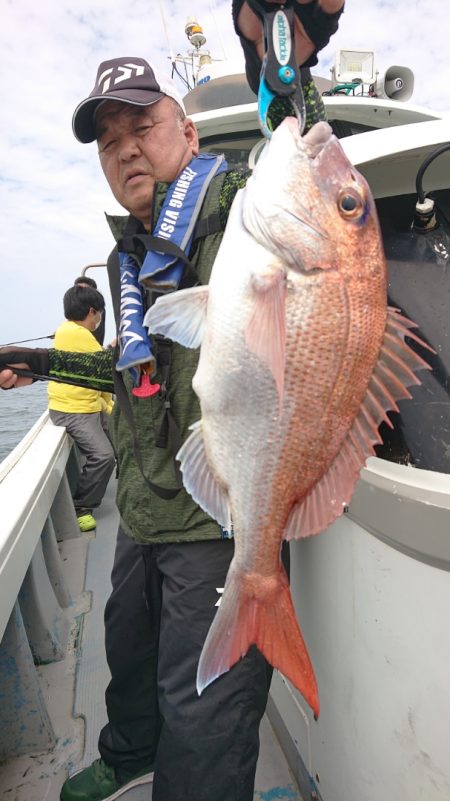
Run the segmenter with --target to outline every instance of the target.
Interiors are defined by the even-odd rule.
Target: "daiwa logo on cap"
[[[173,99],[185,114],[186,110],[182,99],[172,79],[159,73],[157,69],[140,57],[130,56],[123,57],[102,62],[99,66],[94,88],[87,98],[78,105],[73,116],[73,128],[75,135],[79,141],[86,142],[94,141],[96,137],[96,112],[100,101],[108,98],[140,106],[150,105],[162,99],[164,95]]]
[[[145,70],[144,66],[131,63],[130,63],[105,70],[98,78],[98,85],[101,90],[102,94],[109,91],[111,84],[116,85],[135,76],[137,77],[143,75]],[[114,77],[114,73],[116,73],[116,77]]]

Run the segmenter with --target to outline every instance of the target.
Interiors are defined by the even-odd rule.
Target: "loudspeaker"
[[[411,97],[414,87],[414,74],[410,68],[399,66],[390,66],[381,79],[377,79],[376,84],[376,96],[389,98],[395,100],[405,102]]]

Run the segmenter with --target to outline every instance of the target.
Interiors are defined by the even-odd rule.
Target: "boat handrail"
[[[3,634],[45,525],[49,517],[53,517],[52,524],[61,539],[79,535],[68,481],[67,468],[72,448],[72,442],[64,428],[53,426],[46,411],[38,420],[19,444],[2,463],[0,471],[0,507],[2,511],[2,525],[0,533],[0,641]],[[57,517],[52,514],[56,501],[58,509]]]
[[[450,475],[392,462],[376,457],[370,457],[362,471],[347,513],[349,518],[394,549],[412,558],[442,570],[450,571],[449,525],[450,513]],[[431,529],[428,522],[430,507],[433,507],[433,525]]]
[[[34,440],[49,418],[48,411],[47,409],[26,433],[17,445],[4,459],[0,464],[0,483],[19,461],[26,450]]]

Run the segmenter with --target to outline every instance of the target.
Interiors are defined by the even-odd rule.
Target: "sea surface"
[[[0,462],[8,455],[21,440],[31,427],[39,418],[47,408],[47,382],[36,382],[30,386],[8,391],[0,391]]]

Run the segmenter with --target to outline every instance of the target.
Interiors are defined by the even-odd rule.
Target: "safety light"
[[[206,38],[203,32],[202,28],[194,17],[188,17],[185,28],[185,32],[190,42],[194,47],[198,49],[203,46],[206,42]]]

